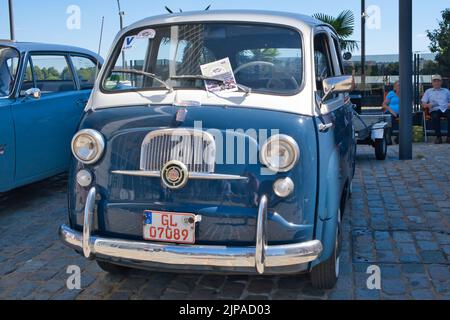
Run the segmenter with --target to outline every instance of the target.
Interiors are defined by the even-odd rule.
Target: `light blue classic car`
[[[255,11],[209,11],[158,16],[143,20],[125,29],[117,36],[110,54],[98,78],[86,113],[72,142],[74,158],[69,181],[69,224],[60,227],[60,236],[63,242],[88,258],[95,259],[101,268],[109,272],[125,272],[129,267],[162,271],[261,274],[293,274],[310,272],[313,285],[320,288],[332,288],[338,279],[343,216],[354,176],[356,145],[352,106],[348,94],[354,87],[354,78],[343,75],[341,51],[336,33],[330,26],[306,16],[286,13]]]
[[[98,67],[102,64],[103,60],[96,54],[84,49],[66,46],[4,41],[0,41],[0,193],[64,172],[69,168],[70,156],[70,142],[76,130],[93,87]]]

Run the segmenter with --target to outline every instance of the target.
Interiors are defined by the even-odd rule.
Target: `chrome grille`
[[[188,168],[189,172],[200,173],[214,173],[215,169],[216,147],[214,138],[208,133],[203,131],[188,129],[168,129],[164,130],[160,130],[149,133],[144,139],[141,150],[141,158],[140,169],[144,171],[161,171],[165,164],[174,160],[182,162]]]

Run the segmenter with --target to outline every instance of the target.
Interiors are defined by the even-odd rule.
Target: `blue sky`
[[[119,29],[116,0],[42,0],[30,2],[29,0],[14,0],[14,5],[16,25],[16,38],[20,41],[30,41],[67,44],[84,47],[97,52],[100,29],[101,17],[105,15],[105,27],[102,50],[102,56],[106,55],[113,40]],[[121,0],[122,8],[126,13],[125,20],[126,25],[149,16],[165,13],[164,6],[166,5],[175,10],[181,8],[185,11],[201,9],[212,3],[212,9],[253,9],[274,10],[296,12],[310,15],[316,12],[320,12],[335,15],[345,9],[351,9],[359,18],[360,0],[326,0],[322,1],[298,0],[219,0],[198,0],[194,1],[166,0]],[[367,6],[377,6],[380,10],[381,22],[378,29],[376,24],[367,30],[367,54],[393,54],[398,53],[398,1],[386,0],[366,0]],[[429,43],[425,30],[437,28],[440,12],[449,6],[447,0],[413,0],[414,10],[414,27],[413,34],[414,51],[427,52]],[[69,5],[77,5],[81,10],[81,28],[77,30],[69,30],[66,25],[69,16],[66,12]],[[9,28],[7,12],[7,0],[0,0],[0,38],[9,38]],[[357,19],[357,29],[353,38],[360,39],[359,19]]]

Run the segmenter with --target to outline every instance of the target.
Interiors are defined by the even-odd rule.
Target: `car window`
[[[337,75],[341,75],[344,74],[344,70],[342,62],[342,53],[340,50],[340,45],[338,39],[334,36],[332,37],[334,44],[336,56],[337,62],[338,60],[339,74]]]
[[[323,80],[334,76],[335,74],[333,70],[331,57],[330,52],[330,47],[328,41],[328,36],[324,33],[320,33],[315,36],[314,43],[314,53],[315,71],[315,75],[318,92],[322,91],[322,82]]]
[[[254,79],[259,79],[260,84],[262,90],[266,85],[269,89],[281,92],[284,91],[292,91],[298,89],[301,82],[301,78],[302,54],[301,50],[292,48],[269,48],[260,48],[241,51],[237,54],[237,70],[239,70],[237,77],[238,82],[244,84],[251,84],[255,87]]]
[[[43,94],[55,93],[76,90],[76,88],[72,72],[65,56],[59,55],[32,55],[31,58],[33,65],[33,70],[37,88],[39,88]]]
[[[259,24],[231,23],[205,23],[203,24],[177,24],[161,26],[151,29],[135,30],[131,31],[120,42],[113,56],[113,61],[104,75],[102,82],[103,90],[110,92],[115,92],[129,90],[138,90],[161,89],[164,85],[150,76],[144,76],[129,69],[150,73],[160,80],[165,81],[170,80],[170,85],[178,89],[205,89],[205,82],[197,79],[172,79],[176,76],[201,75],[203,67],[207,64],[224,60],[229,60],[235,78],[238,83],[250,88],[255,92],[270,94],[297,94],[300,88],[303,78],[303,57],[302,38],[300,32],[287,27]]]
[[[179,41],[175,55],[176,67],[175,74],[180,75],[194,75],[199,73],[200,65],[209,63],[217,60],[214,54],[208,47],[204,46],[201,48],[195,48],[196,44],[192,38],[186,37],[187,38]],[[169,65],[171,45],[170,37],[166,37],[162,39],[159,47],[157,60],[155,70],[156,68],[156,73],[161,75],[163,79],[168,79],[170,75]],[[195,61],[198,63],[191,63],[191,61]]]
[[[85,57],[77,56],[71,56],[72,62],[75,70],[78,76],[80,83],[80,90],[92,89],[94,85],[98,69],[96,62],[95,62],[89,58]]]
[[[22,83],[20,91],[20,95],[23,96],[25,95],[25,91],[27,91],[27,90],[35,87],[34,78],[31,65],[30,59],[27,59],[26,67],[25,72],[24,78]]]
[[[321,81],[332,76],[333,74],[332,69],[331,58],[328,43],[328,39],[326,34],[320,34],[315,37],[314,44],[314,54],[315,64],[316,80]]]
[[[3,47],[0,47],[0,97],[5,97],[10,95],[14,87],[14,85],[17,74],[19,63],[19,53],[15,49]]]

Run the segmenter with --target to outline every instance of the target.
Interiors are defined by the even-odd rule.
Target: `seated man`
[[[422,99],[422,104],[423,108],[429,110],[431,115],[432,119],[433,126],[436,132],[436,144],[442,144],[441,122],[440,124],[441,117],[445,116],[448,121],[448,131],[446,143],[450,143],[450,92],[447,88],[442,88],[442,77],[439,75],[432,75],[432,82],[433,88],[426,91]]]

